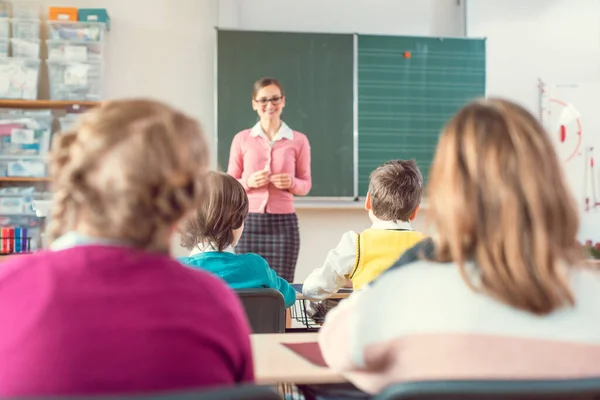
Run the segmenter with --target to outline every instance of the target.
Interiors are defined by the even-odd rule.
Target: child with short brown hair
[[[181,262],[191,267],[198,268],[208,271],[222,278],[234,289],[261,288],[272,288],[281,292],[284,298],[286,307],[291,307],[296,299],[296,292],[288,282],[277,276],[262,257],[253,253],[235,254],[234,249],[244,229],[244,221],[248,214],[248,198],[242,185],[233,177],[221,172],[208,172],[206,199],[194,214],[188,219],[181,237],[181,245],[191,251],[190,256],[178,258]]]
[[[423,182],[422,176],[414,160],[392,160],[381,165],[371,173],[365,207],[372,222],[372,227],[360,233],[349,231],[343,235],[337,247],[330,251],[323,266],[313,271],[303,284],[303,295],[312,300],[323,300],[335,293],[350,280],[355,291],[373,280],[394,263],[402,253],[424,238],[423,234],[413,230],[410,222],[416,217],[420,205]]]
[[[147,100],[107,101],[83,115],[72,132],[60,134],[55,138],[51,159],[51,171],[54,193],[52,218],[49,228],[51,250],[10,258],[0,268],[0,360],[0,397],[64,397],[69,395],[127,393],[178,390],[237,383],[254,379],[247,318],[237,296],[220,280],[209,274],[184,267],[169,255],[171,236],[181,219],[199,206],[203,184],[209,161],[206,139],[196,121],[164,104]]]

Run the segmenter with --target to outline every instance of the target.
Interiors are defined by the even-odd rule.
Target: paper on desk
[[[308,361],[315,365],[322,367],[328,367],[328,366],[324,359],[318,343],[316,342],[306,342],[304,343],[281,343],[281,344]]]

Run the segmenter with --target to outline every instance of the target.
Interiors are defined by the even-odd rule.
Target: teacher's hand
[[[288,174],[282,173],[284,174],[275,174],[270,177],[270,181],[276,188],[281,189],[289,189],[292,185],[292,177]]]
[[[247,179],[247,183],[248,187],[253,188],[260,188],[268,184],[269,180],[269,175],[268,171],[264,170],[260,170],[255,172]]]

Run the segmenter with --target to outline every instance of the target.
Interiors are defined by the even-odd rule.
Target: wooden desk
[[[347,381],[341,375],[327,368],[317,366],[309,362],[280,343],[292,343],[313,342],[317,341],[318,333],[290,333],[286,334],[252,334],[251,338],[256,384],[273,385],[282,383],[309,384],[340,383]]]

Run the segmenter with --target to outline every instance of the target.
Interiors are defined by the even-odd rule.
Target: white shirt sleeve
[[[323,266],[314,270],[303,283],[303,295],[308,298],[314,300],[323,300],[335,293],[347,282],[347,277],[352,271],[355,265],[356,259],[356,233],[352,231],[344,233],[338,245],[328,253],[326,260]]]

